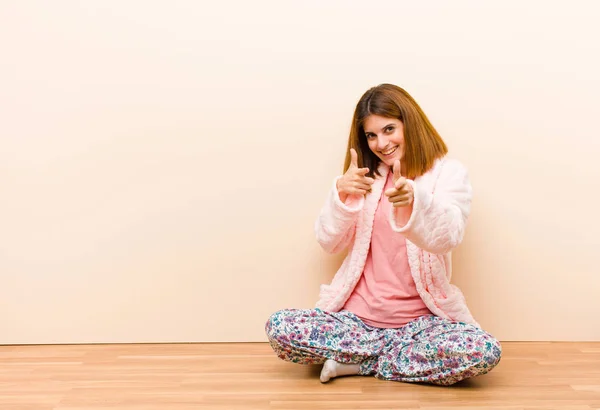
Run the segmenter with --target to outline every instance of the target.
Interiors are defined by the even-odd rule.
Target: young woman
[[[361,97],[354,112],[343,175],[336,177],[326,202],[315,224],[317,240],[326,252],[337,253],[349,247],[348,254],[330,285],[322,285],[317,308],[307,310],[287,309],[272,314],[265,327],[272,347],[281,359],[300,364],[323,364],[320,378],[323,383],[337,376],[353,375],[374,376],[382,379],[409,382],[424,382],[446,385],[489,372],[500,361],[501,347],[497,340],[481,328],[471,315],[461,291],[451,283],[451,250],[461,243],[470,210],[471,188],[466,168],[458,161],[447,157],[447,147],[415,100],[402,88],[389,84],[382,84],[369,90]]]

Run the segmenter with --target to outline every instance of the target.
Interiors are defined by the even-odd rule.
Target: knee
[[[267,321],[265,327],[265,331],[268,338],[271,343],[276,342],[279,344],[287,344],[285,339],[287,339],[286,330],[285,332],[286,325],[290,318],[290,310],[285,309],[276,312],[271,315]]]
[[[487,364],[489,369],[493,368],[500,362],[502,354],[502,347],[499,341],[491,335],[487,334],[486,341],[486,347],[484,353],[483,361]]]
[[[495,367],[500,362],[502,354],[502,348],[499,341],[488,333],[483,333],[477,337],[475,341],[471,344],[475,346],[469,353],[470,357],[474,360],[475,364],[479,367],[485,368],[488,371]],[[469,346],[469,342],[467,340],[467,346]]]

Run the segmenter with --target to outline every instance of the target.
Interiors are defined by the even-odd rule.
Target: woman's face
[[[372,152],[376,155],[387,165],[392,167],[396,160],[402,161],[405,151],[403,123],[399,120],[394,118],[390,118],[372,114],[367,117],[364,122],[364,131],[367,139],[368,145]]]

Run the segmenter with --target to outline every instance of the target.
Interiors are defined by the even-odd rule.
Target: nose
[[[377,146],[379,150],[383,150],[386,146],[387,147],[389,142],[387,138],[383,135],[379,135],[377,141],[378,142]]]

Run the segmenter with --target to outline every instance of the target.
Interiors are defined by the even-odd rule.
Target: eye
[[[394,127],[392,126],[388,126],[390,127],[386,127],[385,131],[388,133],[390,133],[394,131]]]
[[[375,137],[375,134],[369,133],[367,135],[366,133],[366,138],[369,139],[371,139]]]

